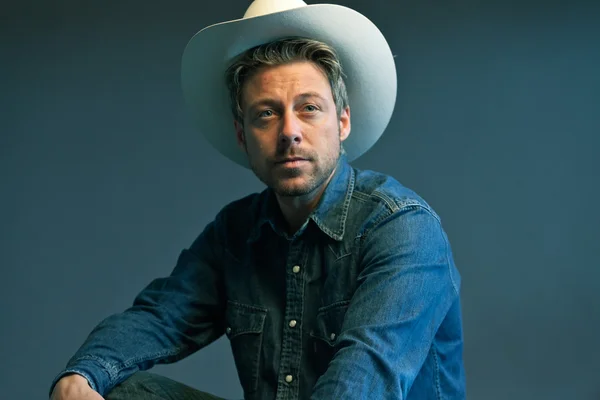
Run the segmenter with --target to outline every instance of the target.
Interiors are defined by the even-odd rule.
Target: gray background
[[[599,357],[600,353],[600,271],[598,259],[598,134],[600,130],[600,1],[509,1],[356,0],[339,2],[366,14],[386,34],[398,64],[399,95],[394,117],[384,137],[354,166],[388,172],[425,197],[442,216],[464,279],[465,359],[470,399],[600,399]],[[179,253],[226,202],[263,188],[253,175],[219,156],[193,129],[183,107],[179,84],[179,58],[188,39],[203,26],[242,16],[249,1],[204,2],[196,0],[161,2],[125,1],[60,1],[14,2],[0,7],[0,244],[1,288],[0,397],[6,399],[44,399],[51,380],[100,319],[129,305],[134,295],[152,278],[169,273]],[[223,339],[178,364],[154,368],[159,372],[223,397],[242,395],[227,341]]]

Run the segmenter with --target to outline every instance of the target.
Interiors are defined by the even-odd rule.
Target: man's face
[[[340,155],[341,143],[350,133],[350,116],[348,107],[338,116],[329,82],[324,72],[311,62],[296,62],[274,67],[264,67],[256,72],[248,79],[243,88],[241,104],[244,114],[244,123],[243,128],[236,122],[236,127],[238,143],[247,154],[251,168],[260,180],[275,191],[280,196],[299,196],[311,194],[327,183],[334,170]]]

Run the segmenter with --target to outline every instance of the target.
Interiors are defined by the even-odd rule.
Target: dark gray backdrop
[[[442,216],[464,279],[463,293],[466,366],[470,399],[599,399],[600,313],[598,243],[599,203],[597,147],[600,128],[600,1],[513,1],[351,0],[339,2],[363,12],[381,28],[398,58],[399,94],[395,115],[384,137],[354,165],[389,173],[424,196]],[[178,78],[180,54],[190,36],[206,25],[242,16],[247,1],[109,2],[63,1],[4,3],[0,9],[0,234],[1,298],[0,397],[4,399],[44,399],[51,380],[99,320],[128,306],[136,293],[154,277],[170,273],[180,249],[188,245],[223,204],[263,187],[251,174],[218,155],[191,126],[183,107]],[[226,339],[179,363],[154,370],[224,397],[242,395]]]

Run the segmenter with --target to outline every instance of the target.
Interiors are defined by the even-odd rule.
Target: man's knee
[[[139,371],[118,385],[104,397],[107,400],[174,400],[178,399],[199,400],[225,400],[209,393],[203,392],[182,383],[161,375],[145,371]]]
[[[157,380],[160,380],[160,376],[146,371],[139,371],[134,374],[113,388],[105,397],[106,400],[124,400],[151,399],[159,396],[160,386]]]

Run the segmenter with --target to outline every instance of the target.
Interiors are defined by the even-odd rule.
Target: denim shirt
[[[332,178],[315,209],[301,229],[291,236],[286,233],[281,212],[270,188],[225,205],[190,246],[182,251],[171,275],[154,280],[137,295],[131,307],[100,322],[52,383],[51,389],[59,378],[74,371],[87,378],[93,389],[103,394],[138,370],[147,370],[156,364],[177,362],[226,334],[229,340],[245,399],[312,400],[351,399],[465,399],[465,377],[462,357],[463,343],[460,298],[460,276],[455,266],[449,242],[438,216],[422,198],[387,175],[353,168],[342,154]]]

